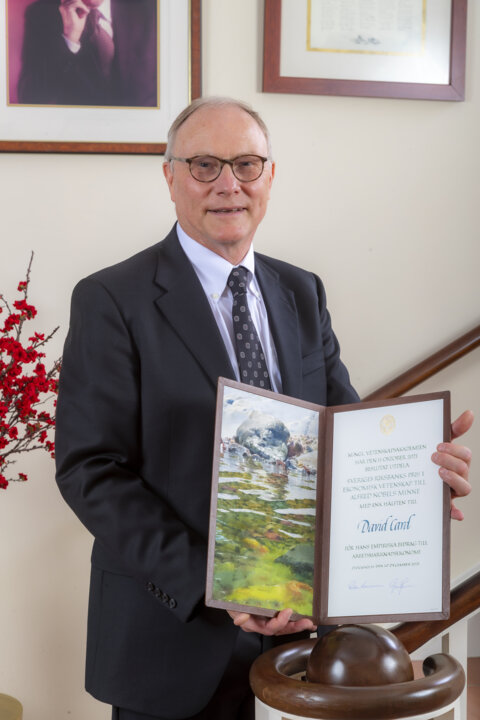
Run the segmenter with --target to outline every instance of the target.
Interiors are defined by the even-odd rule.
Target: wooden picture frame
[[[402,53],[312,47],[308,47],[312,4],[323,0],[306,0],[293,6],[290,17],[299,23],[299,30],[296,37],[289,22],[289,35],[284,38],[282,34],[282,13],[294,0],[265,0],[264,35],[263,92],[270,92],[369,97],[462,101],[465,96],[465,83],[467,0],[441,0],[450,4],[441,19],[444,27],[443,35],[438,30],[436,22],[429,24],[425,8],[433,12],[438,12],[429,0],[416,0],[424,3],[422,22],[422,52],[438,43],[442,44],[443,80],[433,82],[411,77],[415,73],[413,61],[405,57],[401,57]],[[292,43],[290,54],[294,66],[308,67],[308,73],[287,72],[283,68],[286,42]],[[402,67],[409,81],[399,81],[394,75],[402,75]],[[309,50],[322,50],[316,55]],[[328,61],[328,74],[323,74]],[[367,43],[371,38],[367,35],[363,42]],[[357,53],[349,59],[349,52]],[[359,73],[355,78],[352,69]],[[300,21],[296,16],[303,13]],[[307,44],[304,40],[307,29]],[[406,68],[411,62],[411,69]],[[296,40],[290,40],[294,35]]]
[[[442,392],[332,407],[324,407],[222,378],[218,385],[206,590],[207,606],[271,616],[285,607],[292,607],[295,617],[310,616],[316,623],[379,622],[446,619],[449,613],[450,549],[450,494],[430,458],[438,443],[450,438],[450,393]]]
[[[6,11],[0,19],[0,152],[164,154],[166,146],[167,130],[176,115],[192,100],[201,96],[201,0],[155,0],[157,11],[157,69],[157,98],[155,107],[94,106],[22,104],[9,102],[12,67],[12,53],[16,54],[16,63],[20,66],[21,39],[16,47],[9,42],[13,19],[19,26],[19,19],[11,17],[19,0],[6,0]],[[35,0],[23,0],[23,5],[27,6]],[[18,34],[23,39],[23,27]],[[135,7],[139,13],[140,4]]]

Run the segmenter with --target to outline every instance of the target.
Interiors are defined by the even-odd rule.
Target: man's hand
[[[59,11],[61,15],[63,24],[63,33],[65,38],[74,43],[80,43],[80,39],[85,27],[86,20],[89,12],[88,7],[80,0],[61,0]]]
[[[289,621],[293,611],[290,609],[284,609],[278,613],[275,617],[271,618],[241,612],[231,611],[227,611],[230,616],[233,620],[235,625],[239,626],[244,632],[256,632],[266,636],[279,635],[285,635],[303,631],[308,631],[313,632],[318,628],[307,617],[296,621]]]
[[[468,495],[472,489],[469,480],[469,471],[471,459],[471,451],[467,447],[450,442],[451,443],[440,443],[437,447],[437,451],[432,456],[433,462],[440,466],[439,475],[450,487],[452,496],[451,505],[451,518],[462,521],[464,514],[454,505],[454,499]],[[474,417],[472,411],[466,411],[452,423],[452,439],[458,438],[469,430],[473,423]]]

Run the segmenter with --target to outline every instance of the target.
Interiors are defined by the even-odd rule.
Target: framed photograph
[[[218,392],[207,575],[206,605],[270,616],[283,608],[292,607],[296,616],[306,616],[325,624],[445,619],[449,612],[449,559],[450,495],[430,457],[439,442],[450,437],[450,400],[448,391],[391,400],[366,402],[328,408],[220,378]]]
[[[59,0],[5,0],[5,12],[0,15],[0,152],[164,153],[169,125],[184,106],[201,94],[201,0]]]
[[[270,92],[462,101],[465,93],[465,79],[467,0],[371,0],[367,3],[360,0],[265,0],[263,91]]]

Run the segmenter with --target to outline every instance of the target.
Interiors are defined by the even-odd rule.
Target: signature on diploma
[[[383,588],[385,585],[377,584],[370,584],[364,581],[360,584],[354,580],[349,583],[348,588],[350,590],[367,590],[372,589]]]
[[[409,578],[404,578],[400,579],[396,578],[390,581],[389,585],[391,593],[399,595],[405,590],[415,587],[409,583]]]

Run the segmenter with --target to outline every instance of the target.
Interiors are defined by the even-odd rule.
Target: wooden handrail
[[[480,607],[480,572],[478,572],[452,590],[451,596],[450,617],[446,620],[424,622],[420,621],[403,623],[390,630],[402,643],[408,652],[411,653],[456,623],[469,615]]]
[[[470,352],[480,345],[480,324],[470,331],[400,375],[396,378],[368,395],[362,399],[369,400],[397,397],[405,393],[425,380]]]
[[[268,707],[278,710],[285,714],[325,720],[371,720],[375,718],[385,720],[422,715],[436,716],[437,712],[456,700],[465,686],[465,674],[457,660],[446,654],[437,654],[430,657],[424,665],[425,677],[407,681],[376,685],[346,685],[306,682],[294,676],[298,673],[304,674],[315,640],[310,639],[283,644],[270,650],[257,657],[250,670],[250,684],[256,697]]]

